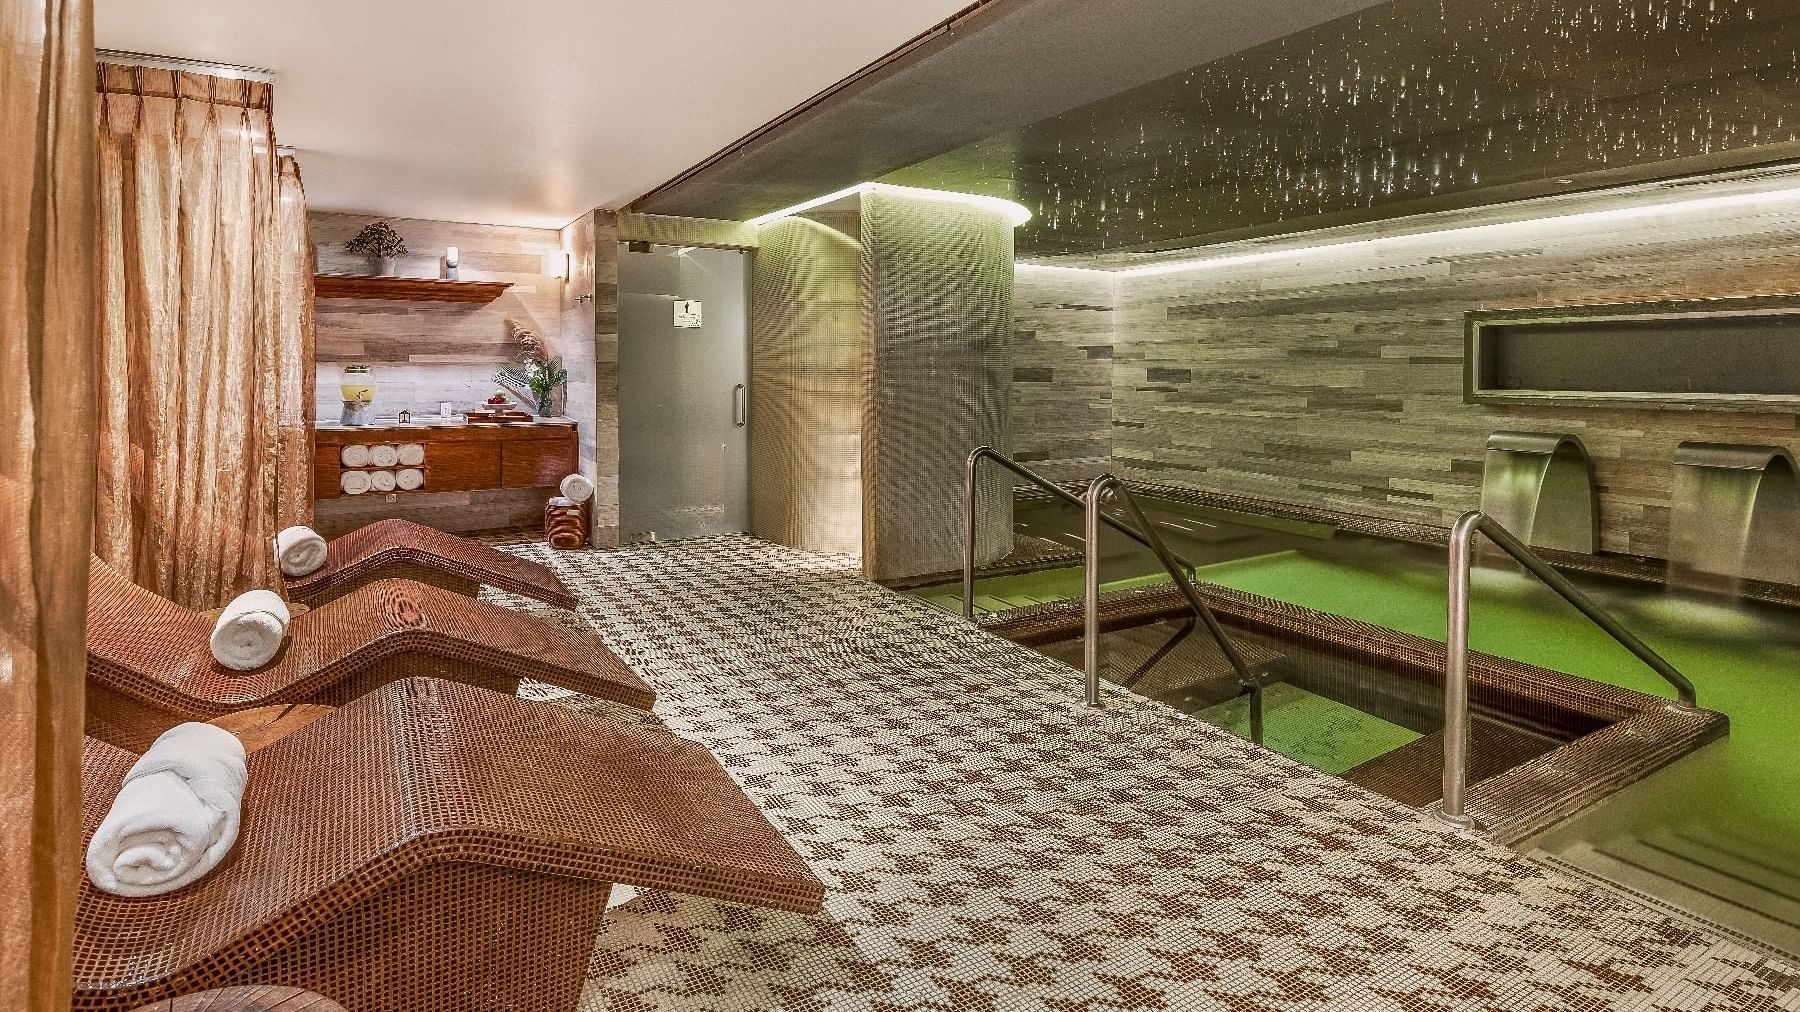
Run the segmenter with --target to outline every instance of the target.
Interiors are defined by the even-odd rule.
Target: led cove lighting
[[[903,186],[872,182],[864,182],[776,211],[748,220],[746,226],[758,227],[858,194],[872,192],[884,192],[952,203],[958,203],[991,211],[1009,218],[1015,228],[1024,224],[1032,218],[1032,212],[1022,205],[1006,199],[982,195]]]
[[[1582,225],[1608,221],[1617,221],[1767,202],[1800,200],[1800,188],[1795,188],[1634,206],[1460,227],[1243,254],[1173,261],[1111,271],[1120,277],[1143,277],[1337,252],[1414,239],[1481,233],[1496,233],[1511,229],[1552,225]]]

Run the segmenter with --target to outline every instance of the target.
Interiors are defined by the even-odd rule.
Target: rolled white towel
[[[397,471],[394,476],[395,486],[401,490],[409,491],[416,490],[422,487],[424,483],[424,474],[420,469],[408,467]]]
[[[577,473],[566,476],[560,484],[559,489],[563,496],[576,503],[581,503],[591,499],[595,492],[595,486],[593,481],[582,474]]]
[[[163,733],[126,774],[121,788],[90,841],[85,862],[87,875],[99,890],[121,896],[149,896],[174,891],[205,877],[231,849],[239,833],[242,799],[247,779],[245,749],[236,737],[219,727],[193,722],[180,724]]]
[[[423,444],[413,443],[399,445],[397,449],[397,464],[404,467],[418,467],[424,463],[425,450]]]
[[[306,576],[316,571],[326,563],[328,551],[326,540],[311,528],[304,526],[291,526],[279,532],[275,540],[275,552],[279,568],[286,575],[296,577]]]
[[[222,610],[210,638],[211,651],[218,663],[235,670],[252,670],[264,666],[279,652],[290,618],[286,603],[270,590],[255,590],[238,595]]]
[[[349,495],[362,495],[370,490],[370,481],[368,473],[363,471],[346,471],[341,474],[340,484],[342,491]]]
[[[398,461],[398,448],[391,444],[378,444],[371,447],[369,461],[370,465],[377,468],[390,468],[395,466]]]
[[[369,466],[371,451],[369,446],[364,444],[350,444],[344,446],[340,452],[340,461],[344,467],[359,468]]]
[[[396,486],[396,476],[392,470],[377,470],[369,472],[370,487],[375,492],[392,492]]]

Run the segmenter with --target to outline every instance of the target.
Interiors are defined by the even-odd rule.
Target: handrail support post
[[[1477,824],[1466,812],[1467,767],[1470,724],[1468,693],[1468,647],[1470,576],[1474,537],[1481,514],[1472,512],[1462,517],[1452,530],[1449,547],[1443,745],[1442,799],[1436,813],[1442,821],[1463,829],[1475,829]]]
[[[1099,610],[1100,558],[1099,539],[1101,500],[1108,490],[1105,483],[1097,479],[1086,491],[1084,513],[1084,532],[1083,661],[1085,706],[1100,709],[1100,633]]]
[[[1463,514],[1452,529],[1449,541],[1444,713],[1444,766],[1442,799],[1434,814],[1443,821],[1469,829],[1477,824],[1466,812],[1468,746],[1470,726],[1468,677],[1470,588],[1475,543],[1483,535],[1673,687],[1678,695],[1672,707],[1684,711],[1697,709],[1697,692],[1692,682],[1664,658],[1627,629],[1497,521],[1476,510]]]

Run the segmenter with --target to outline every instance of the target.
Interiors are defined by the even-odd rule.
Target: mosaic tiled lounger
[[[316,606],[381,578],[405,578],[473,597],[482,584],[572,610],[578,602],[548,567],[474,541],[401,519],[380,520],[329,541],[325,566],[304,577],[284,577],[288,598]]]
[[[381,580],[293,618],[286,644],[273,663],[251,672],[234,671],[216,663],[208,646],[212,620],[135,585],[95,558],[91,563],[87,640],[87,734],[124,748],[145,749],[158,733],[183,720],[210,720],[228,713],[276,703],[303,702],[339,705],[392,681],[411,676],[443,677],[505,692],[515,691],[521,678],[529,678],[646,710],[654,703],[654,691],[591,633],[552,625],[534,617],[408,580]]]
[[[165,896],[126,900],[83,887],[77,915],[75,1009],[126,1009],[199,989],[274,981],[326,994],[346,1008],[414,1012],[567,1011],[578,999],[612,883],[619,882],[810,914],[821,907],[824,890],[818,879],[705,748],[662,729],[429,678],[391,684],[251,755],[242,832],[232,855],[207,879]],[[98,825],[135,755],[89,738],[84,748],[82,777],[88,833]]]

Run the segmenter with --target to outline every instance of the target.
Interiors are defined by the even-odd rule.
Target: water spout
[[[1737,581],[1745,579],[1800,585],[1800,485],[1793,456],[1784,447],[1696,442],[1682,442],[1676,450],[1669,556],[1671,581],[1708,590],[1733,590]]]
[[[1591,461],[1581,441],[1569,434],[1502,431],[1489,436],[1484,463],[1481,510],[1531,547],[1586,554],[1596,553],[1598,546],[1598,518]]]

